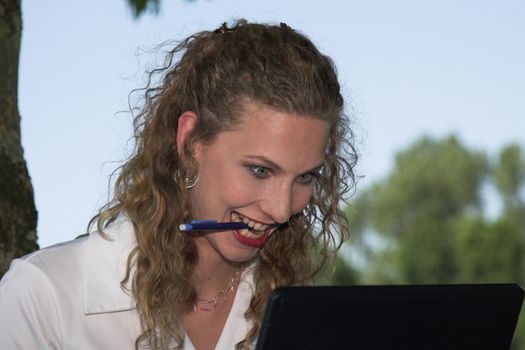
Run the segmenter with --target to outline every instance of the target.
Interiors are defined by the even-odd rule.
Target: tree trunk
[[[18,69],[22,22],[20,0],[0,0],[0,278],[14,257],[21,256],[38,248],[36,230],[37,212],[35,206],[31,182],[23,155],[20,134],[20,117],[17,104],[18,74]]]

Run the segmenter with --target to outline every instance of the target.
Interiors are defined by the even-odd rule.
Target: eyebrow
[[[256,160],[260,162],[264,165],[272,168],[278,171],[282,171],[282,167],[277,164],[266,157],[265,156],[253,155],[248,155],[246,157],[252,160]],[[323,168],[324,164],[324,162],[319,165],[311,169],[304,172],[303,174],[309,173],[312,172],[317,172]]]

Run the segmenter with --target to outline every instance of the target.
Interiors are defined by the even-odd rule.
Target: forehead
[[[329,128],[328,122],[312,117],[305,117],[278,111],[262,104],[246,103],[239,113],[239,122],[233,130],[222,132],[217,137],[209,146],[211,152],[216,151],[238,157],[247,156],[262,156],[277,164],[282,168],[294,172],[300,172],[308,170],[323,163]]]

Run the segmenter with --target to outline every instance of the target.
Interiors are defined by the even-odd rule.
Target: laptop
[[[509,350],[524,297],[524,291],[516,284],[482,284],[478,285],[418,285],[364,286],[296,287],[278,288],[270,295],[258,340],[256,350],[317,350],[321,349],[384,350]]]

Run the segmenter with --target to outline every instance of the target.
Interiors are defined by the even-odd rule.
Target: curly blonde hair
[[[275,233],[259,252],[259,262],[254,274],[256,288],[245,317],[253,321],[253,326],[237,349],[247,349],[256,338],[260,327],[268,295],[276,287],[308,283],[329,262],[349,234],[346,217],[338,206],[355,184],[353,168],[357,159],[347,119],[343,113],[343,102],[335,68],[330,58],[321,54],[308,38],[282,23],[278,25],[252,24],[240,19],[231,27],[224,24],[215,31],[203,31],[189,37],[169,51],[164,65],[149,72],[148,85],[142,91],[145,100],[134,120],[135,149],[129,159],[118,169],[113,200],[104,206],[91,222],[101,232],[123,212],[134,225],[137,245],[128,256],[127,272],[122,285],[131,279],[131,287],[141,319],[142,331],[135,344],[136,349],[143,346],[155,349],[167,349],[173,339],[181,348],[184,338],[180,316],[191,308],[198,297],[190,279],[199,255],[191,235],[181,234],[177,228],[180,223],[191,221],[191,205],[187,190],[173,174],[184,174],[189,165],[181,159],[191,159],[191,146],[196,142],[212,142],[216,135],[235,126],[243,100],[259,102],[276,110],[324,120],[331,126],[322,176],[316,182],[311,200],[302,213],[295,215]],[[186,111],[194,111],[199,118],[181,153],[185,156],[180,158],[176,143],[179,116]]]

